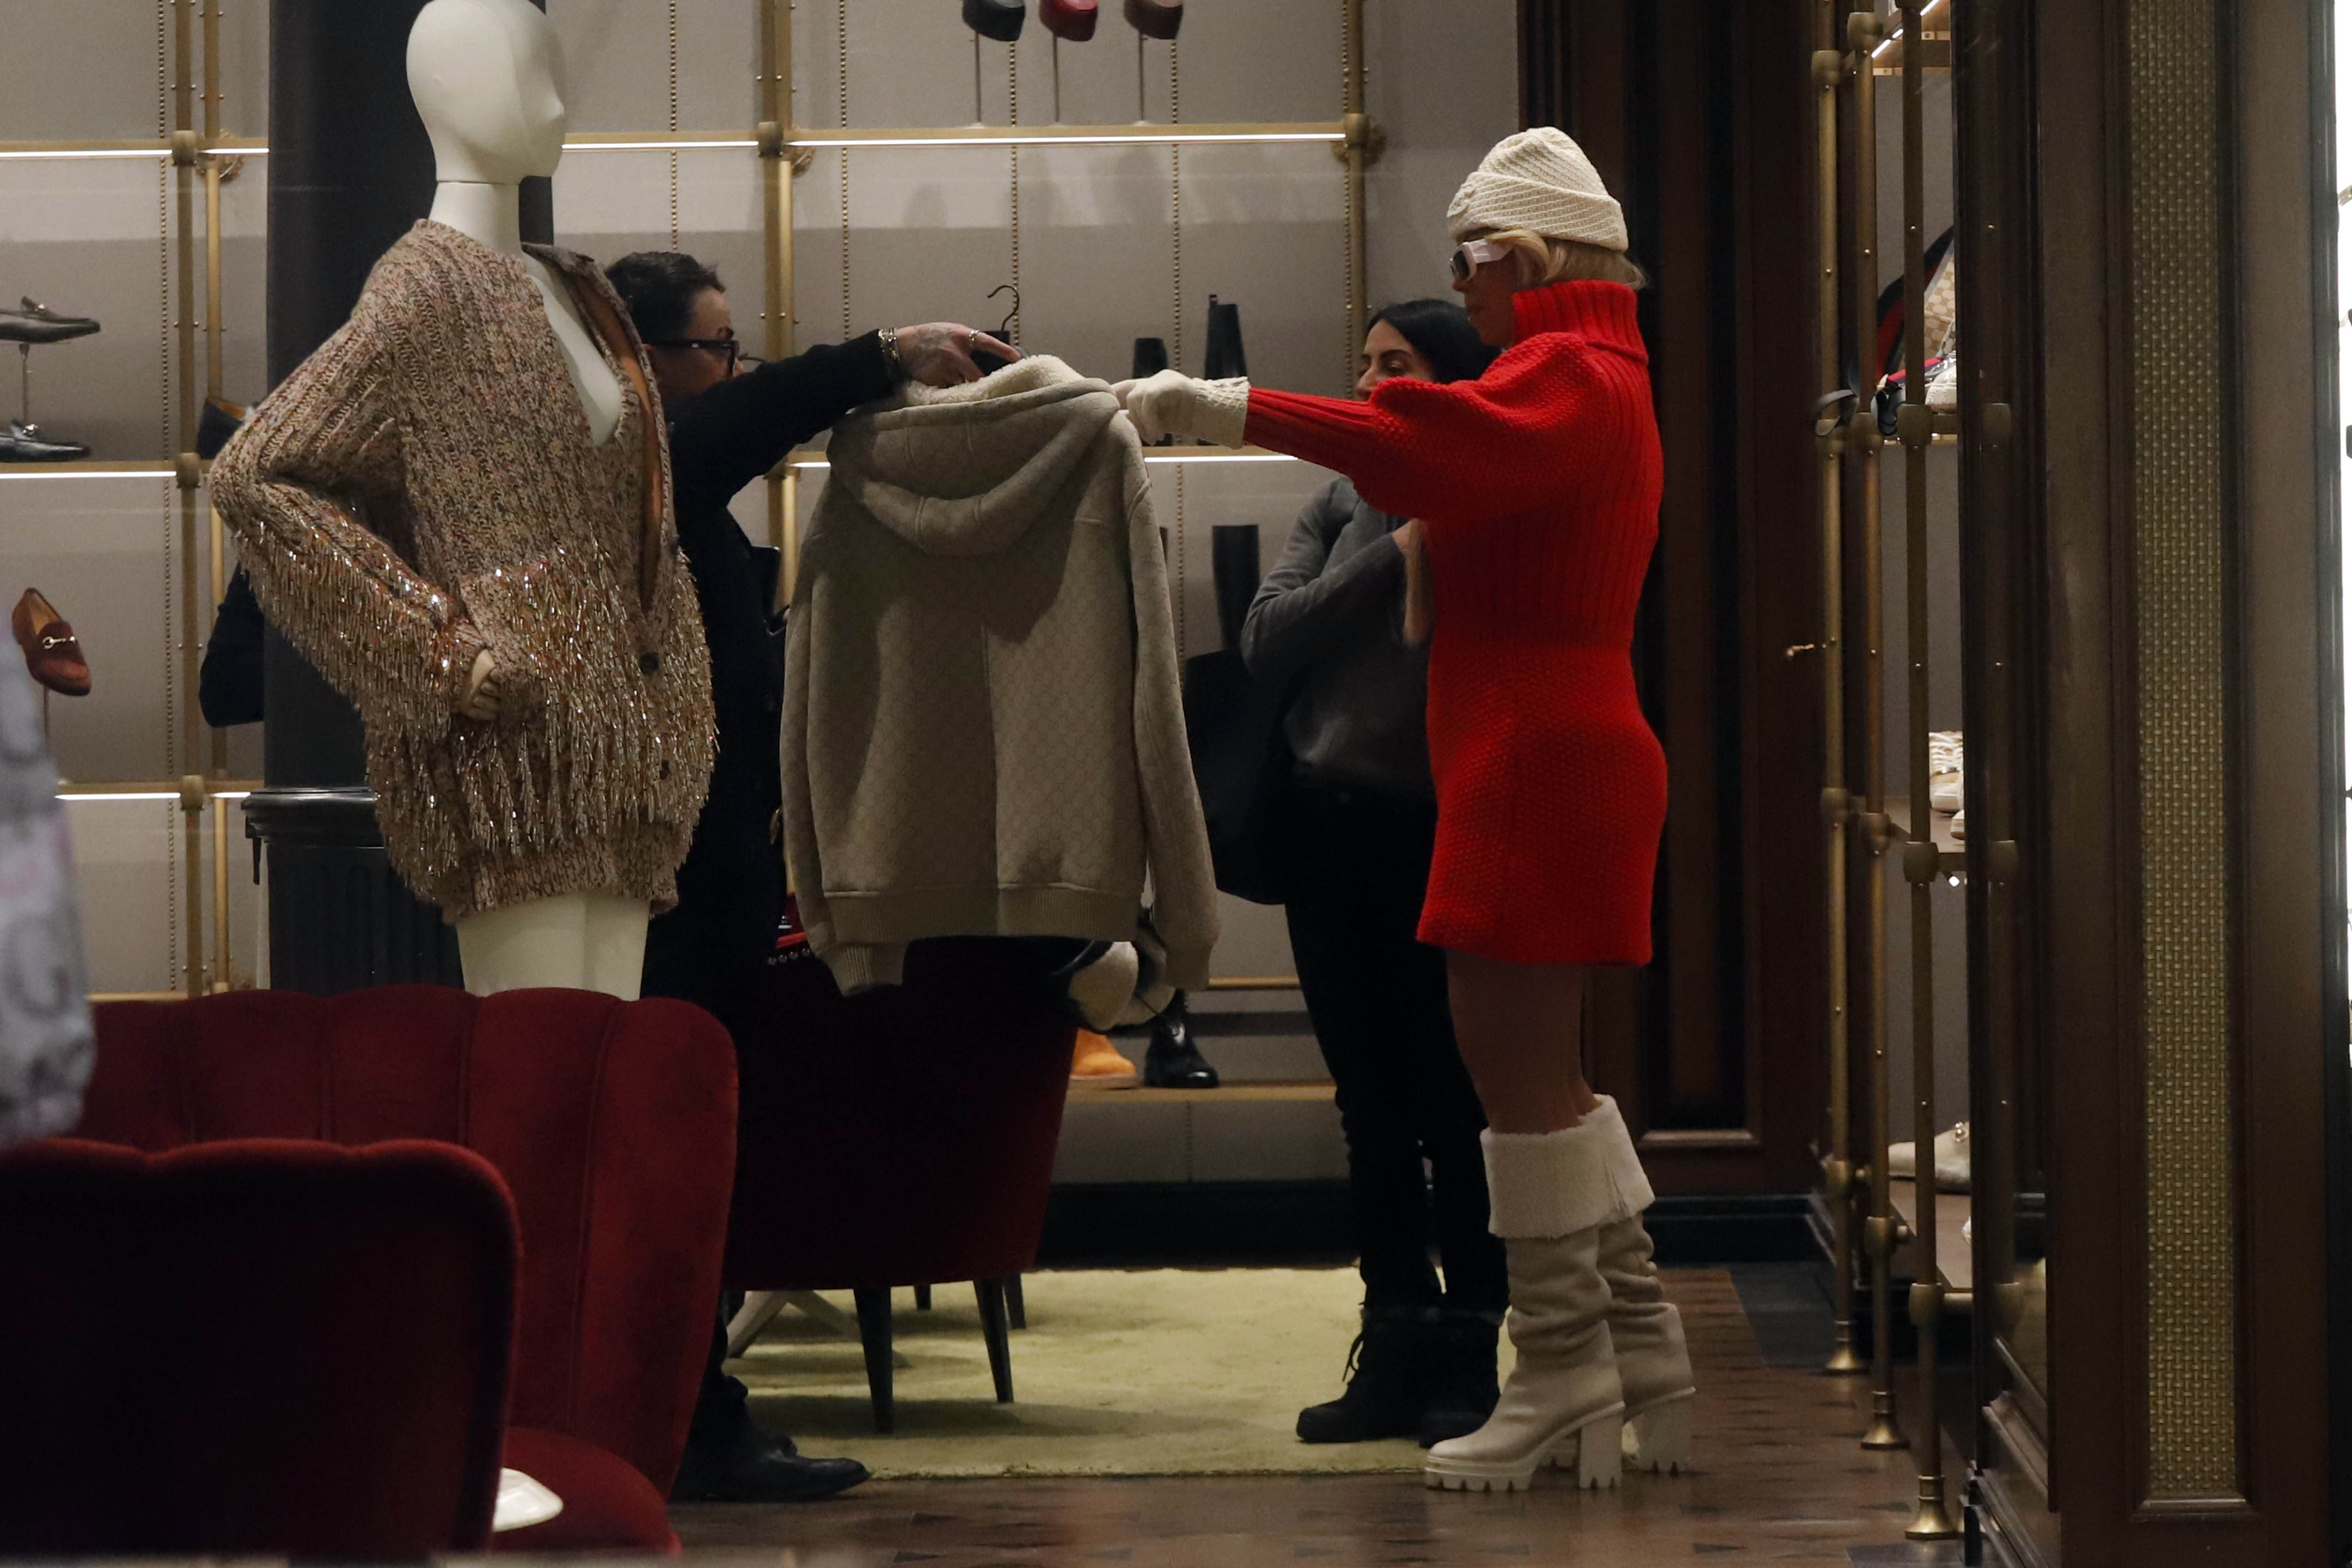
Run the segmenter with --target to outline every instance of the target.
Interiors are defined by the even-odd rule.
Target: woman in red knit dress
[[[1586,1487],[1614,1484],[1625,1426],[1637,1466],[1674,1469],[1686,1462],[1692,1382],[1677,1312],[1663,1297],[1640,1215],[1653,1196],[1616,1105],[1589,1089],[1581,1071],[1580,1013],[1592,968],[1649,962],[1652,890],[1667,795],[1664,757],[1639,707],[1630,658],[1634,614],[1655,538],[1663,466],[1622,213],[1575,142],[1548,127],[1507,138],[1465,184],[1450,209],[1456,286],[1483,337],[1505,351],[1478,381],[1390,381],[1362,403],[1195,380],[1171,372],[1118,389],[1146,441],[1170,431],[1284,451],[1345,474],[1369,506],[1418,520],[1392,536],[1433,584],[1428,724],[1440,818],[1421,940],[1446,950],[1456,1037],[1491,1126],[1486,1137],[1493,1228],[1507,1247],[1517,1365],[1491,1419],[1477,1432],[1431,1449],[1430,1484],[1482,1489],[1522,1488],[1548,1460],[1573,1468]]]

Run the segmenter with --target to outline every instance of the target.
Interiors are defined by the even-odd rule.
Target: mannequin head
[[[528,0],[428,0],[409,35],[406,64],[412,95],[435,152],[437,181],[515,185],[526,177],[551,174],[560,162],[566,122],[562,55],[551,22]]]

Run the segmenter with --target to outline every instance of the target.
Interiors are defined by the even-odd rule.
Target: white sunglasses
[[[1457,281],[1465,280],[1480,267],[1503,258],[1512,253],[1512,247],[1487,238],[1464,242],[1453,252],[1450,262],[1453,278]]]

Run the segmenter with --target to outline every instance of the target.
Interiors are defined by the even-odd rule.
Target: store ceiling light
[[[1346,133],[1339,129],[1202,131],[1163,130],[1139,127],[1131,131],[1125,128],[1022,131],[1013,129],[992,130],[821,134],[796,136],[785,144],[801,149],[871,149],[942,146],[1148,145],[1216,143],[1341,143]]]
[[[1146,452],[1144,461],[1150,464],[1234,463],[1287,463],[1300,460],[1287,455],[1268,452],[1202,451],[1196,453]],[[823,470],[830,468],[829,461],[824,458],[793,459],[787,466],[795,470]]]

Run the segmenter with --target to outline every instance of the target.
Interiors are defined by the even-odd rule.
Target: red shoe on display
[[[1076,43],[1089,41],[1095,35],[1099,15],[1098,0],[1040,0],[1040,21],[1055,37]]]

